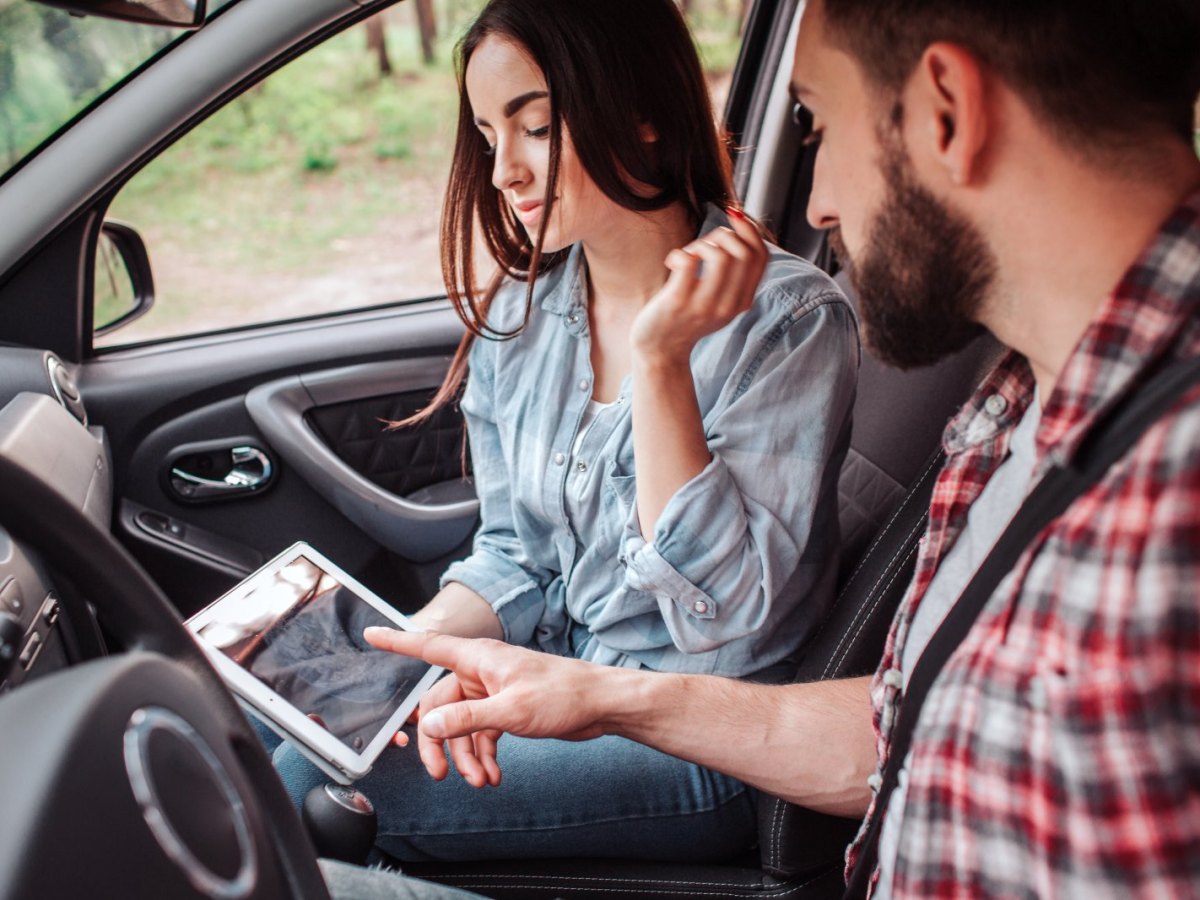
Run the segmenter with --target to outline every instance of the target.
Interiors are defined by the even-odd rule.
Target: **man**
[[[821,811],[870,818],[900,698],[921,651],[1029,490],[1052,464],[1071,458],[1098,415],[1164,361],[1200,355],[1200,169],[1192,141],[1193,108],[1200,85],[1200,14],[1193,0],[1166,0],[1134,5],[1114,0],[925,0],[814,0],[804,12],[792,90],[812,113],[819,151],[808,218],[828,230],[862,297],[865,336],[878,355],[903,366],[929,363],[958,348],[982,326],[1013,350],[946,430],[947,464],[939,479],[914,583],[901,606],[876,678],[781,686],[603,668],[489,642],[371,630],[371,643],[454,669],[422,706],[419,751],[434,778],[446,777],[445,740],[461,775],[477,785],[498,781],[498,733],[575,739],[615,733],[735,776],[765,791]],[[930,690],[900,784],[884,814],[876,895],[1193,894],[1200,890],[1200,470],[1200,390],[1191,390],[1140,439],[1133,450],[1029,546]]]

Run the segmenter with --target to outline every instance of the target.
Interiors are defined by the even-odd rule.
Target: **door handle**
[[[270,457],[262,450],[252,445],[238,445],[225,449],[189,454],[179,458],[170,467],[168,481],[173,492],[182,499],[192,501],[221,499],[260,492],[270,484],[275,470]],[[222,465],[227,466],[224,474],[213,475],[214,470],[219,473]],[[224,457],[225,463],[219,462]]]

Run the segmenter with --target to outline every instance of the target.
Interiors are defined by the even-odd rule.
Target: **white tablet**
[[[363,776],[443,670],[420,661],[373,649],[363,638],[364,627],[381,626],[417,631],[405,617],[305,543],[298,542],[185,623],[237,697],[335,780],[346,785]]]

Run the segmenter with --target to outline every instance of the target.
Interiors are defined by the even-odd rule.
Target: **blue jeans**
[[[365,868],[329,860],[320,860],[319,864],[332,900],[472,900],[482,900],[479,896],[442,885],[407,877],[398,872],[374,868]]]
[[[616,736],[581,742],[524,739],[504,734],[497,748],[503,779],[498,788],[473,789],[453,771],[444,782],[434,782],[424,770],[415,748],[388,748],[357,787],[372,801],[379,815],[378,848],[399,862],[571,857],[599,857],[709,863],[728,858],[752,846],[756,838],[755,812],[749,791],[741,782]],[[274,763],[294,800],[300,804],[308,790],[329,778],[285,742],[274,751]]]

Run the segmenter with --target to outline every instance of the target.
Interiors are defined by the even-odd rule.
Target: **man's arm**
[[[378,648],[420,658],[456,673],[423,699],[418,736],[422,759],[434,778],[446,777],[447,767],[443,747],[447,741],[458,770],[474,785],[499,783],[499,771],[495,759],[495,732],[531,737],[583,740],[606,734],[617,734],[738,778],[768,793],[822,812],[851,816],[864,815],[871,796],[866,782],[876,763],[867,678],[788,685],[758,685],[725,678],[619,669],[526,650],[494,641],[465,639],[433,633],[410,633],[374,628],[366,630],[367,640]]]

